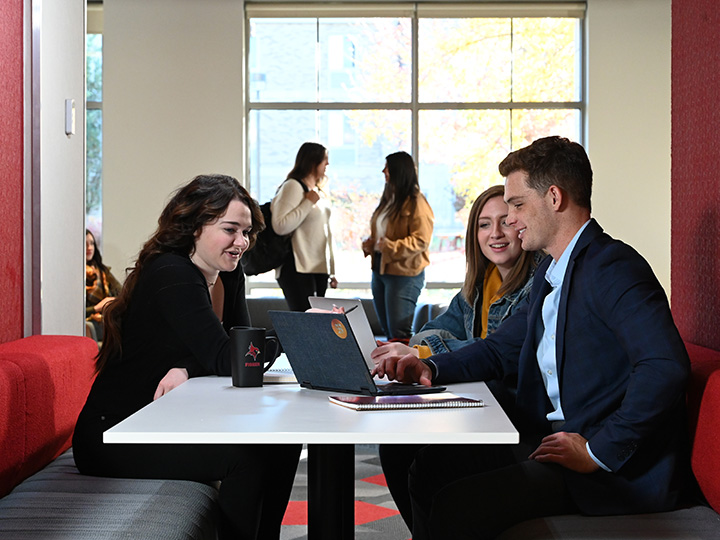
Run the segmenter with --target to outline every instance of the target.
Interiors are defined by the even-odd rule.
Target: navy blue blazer
[[[591,220],[574,247],[562,286],[556,340],[560,395],[565,421],[562,431],[578,433],[589,440],[592,453],[611,470],[582,475],[563,468],[570,493],[580,510],[589,514],[605,514],[662,511],[675,507],[688,465],[684,404],[690,361],[669,309],[668,299],[647,262],[634,249],[604,233],[595,220]],[[548,257],[540,265],[527,303],[486,339],[453,352],[431,357],[438,369],[435,383],[517,377],[517,395],[514,410],[508,411],[523,439],[535,443],[553,430],[545,415],[552,410],[537,363],[536,350],[542,331],[541,304],[551,288],[544,276],[552,258]]]

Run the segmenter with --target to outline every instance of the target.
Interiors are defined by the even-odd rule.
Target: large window
[[[333,202],[337,275],[341,285],[363,287],[370,277],[369,264],[360,250],[361,239],[369,233],[369,221],[384,186],[383,167],[386,154],[400,150],[411,153],[418,164],[420,186],[434,210],[436,222],[426,278],[431,287],[456,287],[464,278],[464,233],[467,213],[476,196],[489,186],[503,182],[496,167],[505,154],[543,135],[558,134],[580,141],[582,133],[582,4],[516,5],[511,13],[489,5],[372,4],[365,11],[350,4],[334,6],[247,4],[248,136],[249,175],[252,193],[261,203],[270,199],[291,168],[301,142],[317,141],[329,148],[329,189]],[[271,281],[272,275],[264,275],[255,281]]]

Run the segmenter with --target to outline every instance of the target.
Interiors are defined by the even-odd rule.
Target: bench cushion
[[[75,467],[72,450],[68,450],[49,465],[17,486],[12,492],[0,500],[0,538],[7,540],[51,539],[56,540],[95,540],[129,538],[133,539],[174,540],[187,539],[216,540],[217,492],[213,487],[197,482],[172,480],[114,479],[81,475]]]
[[[706,386],[698,417],[697,428],[693,444],[691,458],[692,468],[699,485],[706,499],[716,511],[720,511],[720,369],[709,377]]]
[[[709,507],[697,506],[668,512],[648,514],[594,517],[574,515],[566,515],[530,520],[519,524],[504,532],[497,540],[553,540],[557,539],[588,540],[612,539],[633,540],[717,540],[720,536],[720,516]]]
[[[69,447],[76,420],[93,382],[94,358],[98,351],[96,343],[87,337],[38,335],[0,344],[0,498],[25,478],[36,472]]]

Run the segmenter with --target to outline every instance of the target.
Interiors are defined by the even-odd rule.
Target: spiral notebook
[[[269,384],[292,383],[297,383],[297,380],[286,356],[285,353],[281,353],[269,370],[264,373],[263,378],[263,384]]]
[[[358,411],[375,410],[416,409],[439,408],[459,408],[484,407],[483,401],[459,396],[447,392],[440,394],[408,395],[366,396],[329,396],[329,402]]]

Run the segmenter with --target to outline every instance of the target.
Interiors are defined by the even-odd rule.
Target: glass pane
[[[420,19],[419,24],[419,98],[421,102],[508,102],[511,97],[511,28],[510,19],[477,18],[473,19]]]
[[[317,33],[317,19],[250,19],[249,69],[249,101],[280,102],[315,102],[317,97],[316,53]]]
[[[370,262],[364,259],[360,246],[362,238],[369,234],[370,217],[378,201],[384,185],[383,169],[386,155],[399,150],[410,151],[410,111],[358,110],[330,111],[279,111],[255,110],[250,113],[250,143],[249,147],[252,194],[261,203],[268,201],[292,168],[298,148],[304,141],[317,141],[328,148],[329,162],[327,173],[329,180],[328,189],[333,205],[333,232],[337,274],[340,281],[370,281]],[[273,279],[273,274],[268,274],[262,278]]]
[[[573,141],[580,141],[580,122],[581,118],[580,111],[576,109],[534,109],[532,110],[513,110],[512,115],[513,132],[512,144],[513,149],[518,149],[528,145],[538,138],[554,135],[566,137]]]
[[[88,109],[86,115],[86,226],[92,230],[98,232],[102,230],[102,110],[96,109]]]
[[[362,19],[251,19],[251,31],[249,60],[250,70],[250,100],[257,102],[409,102],[411,98],[411,32],[409,19],[385,18]]]
[[[87,101],[102,101],[102,34],[87,34],[86,49],[87,60],[86,61],[86,81]]]
[[[580,97],[580,24],[579,19],[532,18],[528,19],[513,19],[513,102],[555,102],[578,101]]]
[[[435,215],[435,225],[433,242],[431,248],[431,264],[426,270],[426,280],[438,282],[450,281],[462,282],[465,274],[464,239],[467,218],[471,205],[479,194],[490,186],[504,182],[496,167],[510,150],[510,115],[508,110],[481,111],[477,110],[441,110],[437,111],[420,111],[419,120],[420,161],[419,174],[421,189],[428,199]]]
[[[409,19],[384,18],[368,19],[321,19],[319,27],[320,43],[320,102],[411,102],[411,27]]]

